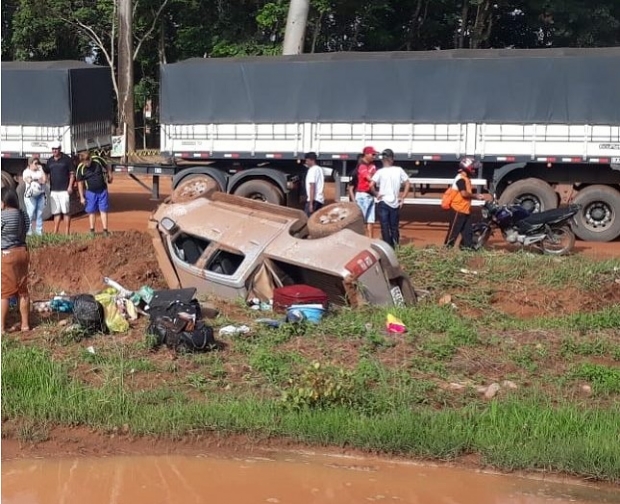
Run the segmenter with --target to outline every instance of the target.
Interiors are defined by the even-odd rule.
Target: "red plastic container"
[[[308,285],[300,284],[295,284],[274,289],[273,306],[275,311],[284,311],[292,305],[301,304],[322,304],[324,308],[327,308],[328,302],[328,297],[326,293],[320,289]]]

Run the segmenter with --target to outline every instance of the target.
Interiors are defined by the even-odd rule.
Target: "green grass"
[[[3,343],[2,382],[2,405],[4,417],[27,418],[20,435],[25,439],[44,439],[50,422],[77,425],[85,424],[108,430],[128,425],[132,433],[177,436],[208,431],[220,433],[245,433],[258,436],[283,436],[299,441],[324,445],[343,445],[388,453],[450,460],[469,453],[480,453],[485,462],[504,469],[540,469],[560,471],[620,482],[620,458],[615,441],[620,437],[620,406],[616,403],[607,408],[553,403],[541,395],[522,399],[517,395],[500,402],[473,402],[461,407],[436,409],[412,398],[424,398],[429,384],[411,379],[407,374],[390,371],[371,359],[360,362],[355,372],[342,379],[357,401],[336,401],[290,408],[279,398],[268,399],[251,393],[241,396],[222,395],[211,397],[206,401],[189,401],[183,393],[163,388],[146,391],[129,391],[124,384],[123,373],[119,373],[101,387],[91,387],[71,379],[62,364],[52,361],[45,350]],[[598,376],[609,390],[617,390],[618,377],[614,370],[581,367],[575,373]],[[330,378],[343,377],[338,369],[312,365],[324,386]],[[303,383],[307,386],[316,376],[308,375]]]
[[[67,235],[60,234],[45,233],[41,235],[33,235],[27,237],[27,244],[30,249],[42,248],[48,246],[54,246],[85,242],[93,239],[94,237],[87,233],[80,233],[82,234],[75,233]]]
[[[46,439],[53,425],[84,425],[108,432],[128,425],[132,434],[177,437],[204,432],[249,434],[256,437],[283,436],[306,443],[352,447],[388,453],[444,459],[475,453],[497,468],[559,471],[620,482],[620,459],[613,441],[620,439],[620,377],[617,365],[620,360],[620,306],[602,302],[599,310],[580,313],[553,312],[553,297],[564,291],[599,300],[602,285],[611,285],[620,274],[620,260],[597,262],[581,256],[554,258],[528,253],[471,253],[403,247],[398,252],[416,287],[429,289],[430,296],[415,306],[394,308],[369,307],[336,309],[319,325],[287,324],[278,329],[258,328],[250,335],[225,338],[225,351],[180,356],[174,360],[153,358],[146,341],[119,342],[108,336],[91,338],[96,354],[87,353],[83,334],[65,334],[50,323],[41,328],[41,338],[25,342],[2,338],[2,404],[4,418],[17,421],[16,437],[32,443]],[[539,309],[540,317],[521,318],[505,314],[492,302],[498,295],[511,296],[520,289],[547,293],[551,304]],[[236,302],[212,323],[216,327],[264,316]],[[480,388],[507,380],[515,381],[517,389],[502,388],[493,401],[484,401]],[[387,334],[385,324],[388,313],[401,318],[408,329],[404,335]],[[438,304],[439,298],[449,292],[456,307]],[[461,268],[478,271],[477,275],[460,273]],[[68,241],[89,239],[78,235]]]

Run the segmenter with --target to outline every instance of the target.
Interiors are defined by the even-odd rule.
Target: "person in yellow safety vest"
[[[101,158],[97,156],[93,156],[87,151],[79,153],[79,164],[76,171],[76,179],[78,183],[78,189],[81,203],[85,206],[85,212],[89,215],[90,233],[95,234],[96,214],[98,211],[101,217],[104,237],[109,235],[108,226],[109,198],[107,185],[112,182],[112,173],[106,162]]]
[[[472,249],[473,245],[473,236],[471,218],[471,201],[474,199],[483,199],[483,196],[479,194],[474,194],[472,190],[471,177],[474,176],[478,167],[478,163],[474,160],[466,157],[461,160],[459,164],[458,174],[453,184],[453,188],[457,191],[454,196],[451,203],[450,227],[444,243],[444,247],[453,248],[460,233],[461,236],[460,249]]]

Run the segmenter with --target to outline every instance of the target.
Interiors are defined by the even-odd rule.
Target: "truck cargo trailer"
[[[73,155],[81,150],[100,149],[111,146],[112,124],[114,113],[112,80],[109,68],[93,65],[78,61],[56,61],[52,62],[1,62],[1,120],[0,133],[3,181],[9,183],[25,169],[28,156],[39,156],[44,162],[51,154],[50,144],[60,140],[64,154]]]
[[[458,159],[469,155],[481,161],[482,167],[475,184],[495,192],[502,202],[515,200],[538,212],[571,201],[583,204],[573,228],[581,239],[608,241],[620,236],[620,49],[474,50],[380,53],[335,53],[288,56],[190,60],[161,66],[160,109],[162,152],[178,162],[192,163],[193,167],[129,167],[130,171],[174,176],[174,187],[191,182],[206,182],[222,190],[279,203],[291,202],[287,195],[304,170],[299,161],[305,151],[316,151],[323,166],[334,168],[339,196],[345,199],[346,182],[364,145],[395,151],[396,162],[408,170],[417,192],[407,203],[439,204],[440,194],[454,176]]]

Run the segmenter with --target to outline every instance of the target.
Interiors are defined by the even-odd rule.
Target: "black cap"
[[[381,157],[385,157],[393,159],[394,157],[394,152],[390,149],[386,149],[381,152]]]
[[[309,152],[304,154],[304,159],[308,159],[316,161],[317,160],[317,156],[315,152]]]

